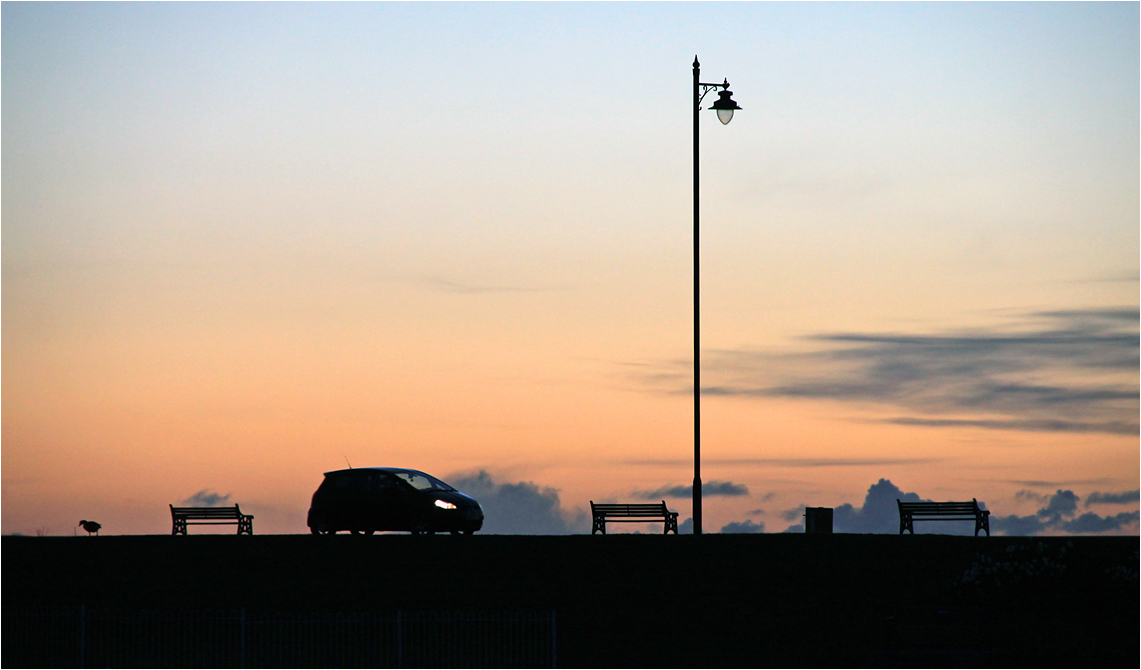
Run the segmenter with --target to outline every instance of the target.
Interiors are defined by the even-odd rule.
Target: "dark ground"
[[[770,534],[735,535],[477,536],[221,536],[3,537],[4,667],[16,658],[7,613],[19,608],[76,606],[129,609],[235,609],[268,612],[487,611],[556,610],[559,667],[1139,667],[1138,537],[999,538],[922,535],[915,536]]]

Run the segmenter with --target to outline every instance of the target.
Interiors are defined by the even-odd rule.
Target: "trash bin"
[[[831,534],[833,526],[833,508],[819,507],[805,507],[805,533]]]

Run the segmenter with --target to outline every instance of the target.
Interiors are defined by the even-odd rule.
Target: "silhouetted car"
[[[344,530],[357,534],[371,534],[377,531],[409,531],[416,534],[442,532],[470,534],[482,528],[484,514],[478,502],[431,475],[415,470],[399,468],[353,468],[327,472],[322,483],[313,495],[307,523],[313,534],[331,534]]]

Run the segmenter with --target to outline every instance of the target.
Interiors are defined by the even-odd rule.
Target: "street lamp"
[[[729,124],[735,110],[741,109],[733,99],[727,79],[721,84],[700,83],[700,64],[696,55],[693,64],[693,214],[693,255],[694,341],[694,469],[693,492],[693,531],[696,536],[702,534],[701,478],[700,473],[700,340],[699,309],[700,301],[699,270],[700,265],[699,244],[699,115],[702,99],[712,90],[720,89],[718,100],[711,105],[710,109],[715,111],[721,124]]]

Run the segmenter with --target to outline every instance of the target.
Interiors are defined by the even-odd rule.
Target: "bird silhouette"
[[[90,534],[94,533],[98,536],[98,532],[101,528],[101,526],[98,522],[86,520],[81,520],[78,525],[82,527],[86,531]]]

